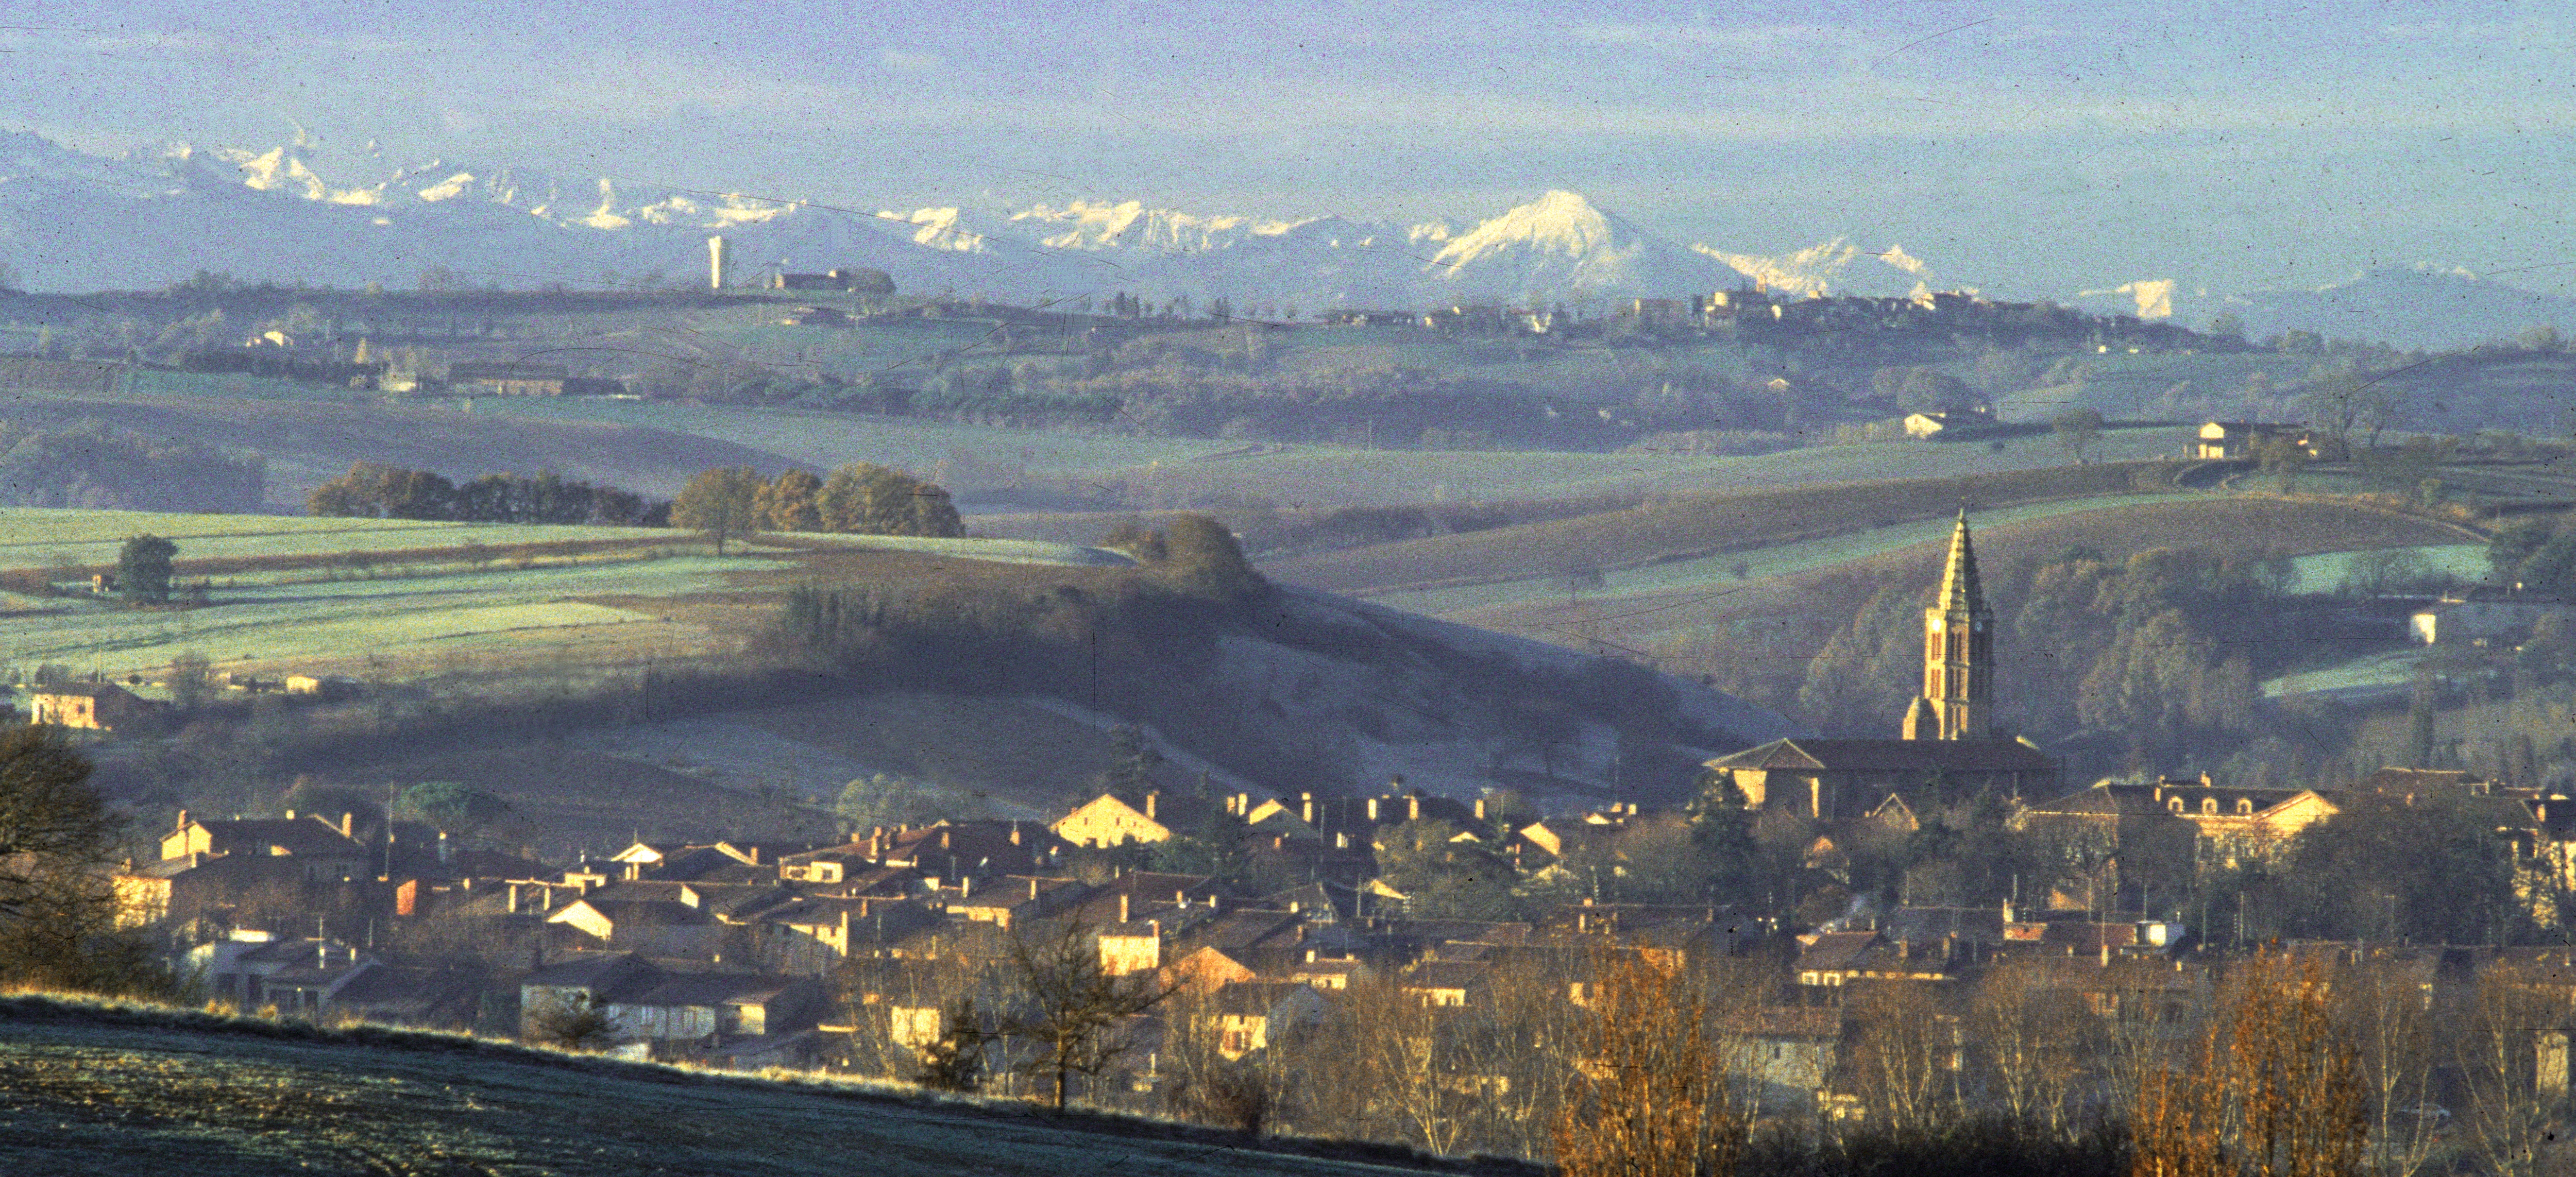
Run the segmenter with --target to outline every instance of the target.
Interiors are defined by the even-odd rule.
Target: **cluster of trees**
[[[2460,1171],[2523,1175],[2565,1159],[2560,1099],[2535,1081],[2530,1046],[2553,1012],[2501,977],[2427,1000],[2417,960],[2399,952],[2350,959],[2251,953],[2172,990],[2140,989],[2098,1005],[2047,959],[2001,961],[1961,986],[1866,981],[1798,1000],[1764,959],[1684,957],[1611,946],[1500,970],[1467,1007],[1430,1007],[1391,978],[1363,977],[1325,994],[1318,1021],[1271,1027],[1262,1050],[1229,1041],[1210,995],[1179,975],[1106,976],[1083,927],[1020,929],[1010,949],[986,967],[952,966],[903,1003],[941,1009],[938,1037],[917,1049],[894,1045],[883,1019],[859,1015],[854,1062],[942,1090],[978,1090],[1016,1077],[1048,1101],[1167,1113],[1254,1134],[1270,1130],[1538,1161],[1572,1176],[1651,1174],[2205,1175]],[[1812,1015],[1841,1029],[1828,1073],[1843,1115],[1813,1115],[1814,1086],[1778,1077],[1780,1056],[1753,1033],[1767,1015]],[[1125,1081],[1145,1070],[1120,1022],[1142,1012],[1159,1024],[1150,1096]]]
[[[176,511],[238,512],[259,510],[265,501],[265,460],[259,456],[182,439],[156,437],[91,421],[49,428],[0,422],[0,502],[27,506]]]
[[[317,486],[307,495],[307,513],[316,516],[543,524],[581,524],[627,526],[660,526],[667,522],[671,506],[622,489],[565,479],[548,470],[531,477],[508,473],[486,474],[460,485],[437,473],[360,460],[342,475]]]
[[[940,579],[836,588],[807,584],[792,590],[772,638],[795,657],[876,680],[952,689],[1033,691],[1094,700],[1160,698],[1169,683],[1186,679],[1211,664],[1217,634],[1268,589],[1225,528],[1201,516],[1184,516],[1160,531],[1134,533],[1140,568],[1133,571],[1104,569],[1048,590],[1025,594],[990,591],[989,584]]]
[[[2490,542],[2488,556],[2496,581],[2507,585],[2520,584],[2530,591],[2545,593],[2576,593],[2576,512],[2553,516],[2532,517],[2497,530]]]
[[[2193,547],[2151,549],[2118,561],[2086,548],[2044,562],[2014,564],[1986,582],[1989,599],[2000,605],[1999,643],[2012,661],[1999,702],[2024,733],[2045,741],[2094,732],[2118,745],[2114,751],[2142,763],[2181,766],[2192,753],[2236,746],[2253,728],[2258,673],[2286,664],[2299,653],[2297,626],[2284,630],[2282,604],[2291,575],[2287,560],[2248,558]],[[1922,615],[1935,587],[1910,577],[1879,581],[1856,616],[1829,636],[1809,661],[1793,702],[1798,713],[1824,731],[1890,730],[1920,686]]]
[[[670,520],[674,525],[708,531],[715,539],[720,553],[728,537],[763,531],[820,532],[957,538],[966,534],[963,522],[945,489],[898,469],[864,462],[842,466],[824,478],[803,470],[787,470],[772,481],[747,466],[712,469],[694,476],[671,505]]]

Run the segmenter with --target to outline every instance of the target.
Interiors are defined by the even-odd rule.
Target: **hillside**
[[[2043,500],[2171,491],[2170,466],[2155,462],[2128,462],[1951,477],[1823,484],[1725,494],[1678,496],[1631,509],[1287,559],[1268,565],[1271,575],[1293,583],[1347,592],[1555,577],[1574,569],[1611,569],[1765,548],[1797,541],[1948,515],[1964,505],[1981,510]]]
[[[716,466],[750,465],[772,473],[793,463],[764,449],[639,424],[526,419],[457,409],[455,401],[391,406],[371,400],[207,392],[110,396],[66,396],[11,390],[0,416],[13,424],[42,426],[94,420],[152,437],[183,438],[256,452],[267,460],[269,503],[296,512],[308,490],[362,458],[465,477],[498,471],[533,472],[550,469],[565,476],[668,497],[696,472]],[[242,380],[246,392],[293,390],[278,382]]]
[[[1473,1171],[1388,1149],[1319,1142],[1263,1142],[1149,1121],[1086,1115],[1057,1119],[1018,1104],[938,1100],[860,1084],[774,1081],[540,1052],[496,1043],[377,1029],[341,1031],[33,996],[0,998],[0,1171],[16,1173],[114,1173],[262,1177],[285,1171],[324,1174],[632,1175],[642,1173],[796,1174],[849,1171],[1045,1175],[1076,1173],[1333,1175],[1394,1171]],[[1527,1171],[1525,1166],[1488,1165],[1484,1171]]]
[[[819,825],[844,783],[883,773],[956,815],[1049,816],[1113,765],[1111,729],[1130,724],[1161,754],[1171,787],[1286,793],[1378,787],[1397,775],[1424,789],[1467,797],[1498,782],[1582,796],[1668,793],[1699,759],[1787,733],[1785,720],[1705,687],[1569,650],[1298,588],[1227,606],[1172,593],[1121,554],[1024,540],[775,535],[735,543],[721,558],[695,533],[639,528],[579,528],[25,509],[0,534],[9,626],[0,665],[136,680],[156,698],[175,660],[201,653],[213,672],[274,685],[289,674],[340,675],[364,684],[347,703],[216,693],[213,716],[238,728],[238,750],[277,781],[312,772],[375,791],[421,780],[471,779],[515,808],[539,845],[572,850],[636,836],[702,837],[750,826],[797,834]],[[214,795],[189,741],[159,741],[149,724],[107,745],[108,782],[128,803],[242,810],[269,804],[266,795]],[[146,529],[178,539],[180,575],[211,580],[202,606],[139,611],[70,587],[112,560],[120,538]],[[853,647],[889,652],[843,663],[777,628],[787,596],[807,584],[858,595],[891,619]]]

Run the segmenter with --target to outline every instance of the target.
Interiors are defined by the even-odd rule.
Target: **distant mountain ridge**
[[[905,290],[1028,302],[1130,294],[1156,302],[1188,297],[1201,310],[1223,297],[1241,314],[1309,315],[1331,308],[1427,309],[1459,302],[1566,304],[1600,313],[1631,297],[1682,297],[1759,282],[1782,294],[1906,296],[1970,286],[1896,244],[1874,250],[1843,236],[1788,253],[1766,254],[1667,240],[1562,188],[1485,218],[1408,223],[1194,213],[1130,201],[1079,200],[1007,210],[940,206],[902,210],[835,207],[792,196],[703,191],[603,176],[567,178],[532,169],[390,159],[372,144],[327,166],[309,137],[262,149],[167,145],[114,157],[80,152],[31,133],[0,132],[0,257],[22,287],[61,291],[154,288],[204,269],[251,281],[412,288],[434,269],[469,284],[511,287],[704,281],[705,235],[727,234],[741,281],[770,266],[809,271],[856,265],[887,270]],[[2457,347],[2547,324],[2576,331],[2576,300],[2524,291],[2462,270],[2379,269],[2327,288],[2229,294],[2184,290],[2170,278],[2141,279],[2070,296],[2073,306],[2200,326],[2230,312],[2256,337],[2296,328],[2420,347]]]

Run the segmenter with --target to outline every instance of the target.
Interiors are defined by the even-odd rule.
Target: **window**
[[[2171,812],[2178,815],[2184,813],[2184,801],[2178,797],[2168,799],[2167,805]]]
[[[2202,803],[2201,811],[2204,816],[2215,816],[2218,812],[2218,802],[2213,798],[2205,798]]]
[[[2253,812],[2253,807],[2249,799],[2240,799],[2236,805],[2236,811],[2239,816],[2250,816]]]

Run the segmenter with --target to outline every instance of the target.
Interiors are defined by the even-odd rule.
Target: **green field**
[[[1742,552],[1655,563],[1605,571],[1600,587],[1585,586],[1580,593],[1613,612],[1621,596],[1683,592],[1717,593],[1746,579],[1800,574],[1947,538],[1954,523],[1934,518]],[[1470,610],[1570,598],[1564,576],[1535,572],[1529,577],[1474,585],[1361,594],[1383,605],[1434,616],[1450,616]],[[1976,526],[1990,527],[2082,511],[2135,504],[2138,496],[2097,496],[2018,505],[1979,512]],[[1739,562],[1746,569],[1742,577],[1734,571]]]
[[[1241,442],[1183,438],[1167,439],[1059,431],[1012,429],[807,410],[578,398],[491,399],[478,401],[476,412],[536,419],[637,425],[741,445],[827,469],[857,460],[896,465],[936,477],[937,467],[966,455],[976,462],[1022,467],[1038,478],[1082,477],[1157,461],[1176,462],[1244,448]]]
[[[51,607],[10,616],[0,643],[0,659],[23,668],[46,662],[114,675],[158,672],[183,650],[206,653],[220,670],[272,669],[278,664],[377,662],[447,653],[490,653],[495,647],[564,641],[583,629],[657,622],[655,614],[582,602],[579,597],[665,597],[722,589],[728,574],[791,567],[785,561],[695,555],[517,569],[505,566],[369,579],[261,583],[274,577],[218,578],[209,604],[199,608],[137,611],[103,600],[74,598],[44,603]]]
[[[456,523],[408,520],[168,513],[42,508],[0,508],[0,568],[45,568],[57,565],[113,565],[124,539],[147,532],[178,543],[180,560],[339,555],[343,553],[596,540],[639,540],[661,534],[683,542],[687,534],[625,527],[549,526]]]
[[[183,650],[204,652],[222,669],[274,671],[282,665],[417,663],[583,639],[661,648],[706,637],[704,630],[645,609],[597,603],[596,599],[653,600],[724,591],[738,574],[793,569],[795,548],[825,545],[920,553],[1015,564],[1104,566],[1128,563],[1124,556],[1089,548],[1025,541],[803,534],[738,546],[749,553],[716,558],[695,532],[635,528],[478,525],[413,521],[15,509],[0,513],[0,568],[113,564],[123,538],[146,530],[176,540],[181,562],[209,558],[262,558],[280,566],[213,575],[209,603],[198,608],[138,610],[84,594],[50,598],[9,593],[0,641],[0,662],[24,668],[47,662],[114,675],[158,672]],[[636,546],[572,556],[520,557],[479,563],[460,548],[604,539],[634,541]],[[416,555],[358,564],[346,554],[400,551]]]

